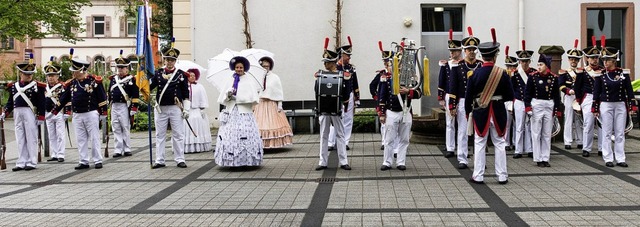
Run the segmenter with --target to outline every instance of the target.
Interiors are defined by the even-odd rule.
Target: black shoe
[[[119,153],[116,153],[112,156],[113,158],[122,157],[123,155]]]
[[[58,158],[54,157],[55,158],[51,158],[47,160],[47,162],[58,161]]]
[[[396,158],[397,158],[397,153],[394,153],[393,157]]]
[[[515,159],[519,159],[523,157],[522,154],[516,153],[518,154],[514,154],[513,157]]]
[[[607,162],[604,164],[608,167],[614,167],[614,166],[613,162]]]
[[[23,169],[26,171],[28,171],[36,169],[36,167],[31,166],[27,166]]]
[[[164,164],[155,163],[151,168],[154,169],[163,168],[167,166]]]
[[[73,168],[76,170],[88,169],[91,167],[87,164],[80,164],[77,166]]]
[[[182,168],[187,168],[187,166],[185,162],[181,162],[177,164],[177,167]]]
[[[598,151],[598,156],[602,156],[602,151]]]
[[[467,169],[468,168],[467,164],[461,163],[458,164],[458,169]]]
[[[350,150],[350,148],[347,144],[346,146],[346,150]]]
[[[627,166],[629,165],[624,162],[620,162],[615,165],[623,167],[629,167]]]
[[[528,159],[529,158],[533,158],[533,154],[534,153],[530,152],[528,153],[527,154]]]
[[[381,145],[380,150],[384,150],[385,146],[383,145]]]
[[[544,167],[544,163],[542,162],[537,162],[537,166],[540,167]]]
[[[333,146],[329,146],[328,149],[328,151],[334,151],[335,149],[335,147]]]
[[[512,150],[511,146],[505,146],[505,151],[512,151]]]
[[[582,149],[583,147],[583,145],[582,144],[578,144],[577,147],[578,149]]]
[[[66,160],[63,158],[58,158],[58,162],[63,162]]]
[[[504,180],[506,181],[499,181],[498,183],[502,185],[509,183],[508,182],[508,180]]]
[[[317,171],[325,169],[327,169],[327,166],[323,166],[319,165],[314,169]]]
[[[25,169],[26,168],[20,167],[15,167],[11,169],[13,170],[12,171],[16,172],[17,171],[21,171]]]
[[[352,170],[352,168],[347,164],[345,165],[341,165],[340,168],[346,170]]]
[[[473,179],[469,179],[469,182],[477,184],[484,184],[484,181],[477,181]]]
[[[572,149],[571,145],[565,145],[565,149],[567,150],[571,150]]]
[[[583,150],[582,153],[583,151],[582,156],[585,157],[589,157],[590,155],[591,154],[587,151]]]
[[[402,165],[397,166],[397,169],[403,171],[407,170],[406,169],[406,166]]]
[[[551,167],[550,163],[545,161],[544,163],[543,161],[544,167]]]
[[[103,168],[103,164],[102,163],[99,163],[95,164],[94,168],[95,166],[95,169],[99,169]]]
[[[382,165],[380,169],[382,171],[390,170],[392,168],[390,166]]]
[[[447,151],[444,156],[446,158],[450,158],[455,156],[455,153],[452,151]]]
[[[124,156],[132,156],[132,153],[130,152],[124,152]]]

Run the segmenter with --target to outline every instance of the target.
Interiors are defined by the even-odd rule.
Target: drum
[[[317,112],[321,114],[340,115],[342,111],[341,106],[343,79],[342,72],[319,71],[317,74],[316,86],[317,88],[316,92],[317,100],[316,104],[317,106]]]

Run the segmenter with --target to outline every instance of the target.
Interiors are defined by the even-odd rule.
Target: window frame
[[[106,18],[108,18],[104,15],[92,15],[92,28],[93,37],[106,37]],[[97,23],[101,23],[102,25],[102,34],[97,34],[96,32],[97,30],[96,25]],[[96,18],[100,18],[101,16],[102,20],[103,21],[97,21]]]

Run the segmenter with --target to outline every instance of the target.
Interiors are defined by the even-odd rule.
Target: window
[[[93,69],[95,73],[101,76],[102,76],[106,75],[107,65],[107,63],[103,55],[98,55],[93,58]]]
[[[0,49],[5,50],[13,50],[15,49],[14,42],[14,38],[10,37],[5,41],[2,41]]]
[[[94,36],[104,36],[105,34],[105,17],[103,16],[94,16],[93,18]]]
[[[451,29],[456,32],[462,31],[463,16],[463,11],[462,7],[445,7],[430,6],[422,8],[422,32],[447,32]]]
[[[127,36],[136,36],[137,34],[136,18],[130,17],[132,18],[128,18],[126,24],[127,28],[126,26],[127,32]]]
[[[600,46],[600,40],[602,35],[606,36],[606,41],[605,45],[609,47],[613,47],[619,50],[624,50],[624,20],[625,10],[619,9],[587,9],[587,37],[589,37],[595,36]],[[624,68],[624,60],[622,57],[620,63]],[[589,41],[588,46],[592,45],[591,41]]]
[[[635,24],[636,19],[635,15],[633,2],[622,2],[618,3],[581,3],[581,13],[580,17],[581,23],[581,45],[583,48],[592,45],[591,37],[594,36],[597,38],[597,45],[600,45],[600,38],[602,35],[606,36],[606,46],[613,47],[620,50],[622,54],[618,63],[619,67],[633,69],[635,68],[636,56],[634,53],[636,41],[635,34],[636,25]],[[635,77],[633,72],[631,77],[632,81]]]

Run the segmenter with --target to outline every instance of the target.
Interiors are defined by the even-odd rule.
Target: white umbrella
[[[247,57],[240,54],[242,53],[235,51],[231,50],[227,48],[220,54],[208,60],[207,80],[214,85],[219,92],[224,92],[223,87],[226,82],[231,79],[234,72],[230,67],[229,63],[232,58],[238,56],[242,56],[246,58]],[[246,70],[245,73],[252,77],[255,82],[262,87],[262,83],[266,74],[266,70],[257,64],[257,59],[251,60],[250,58],[254,59],[254,55],[248,58],[250,63],[249,70]]]
[[[192,69],[198,69],[201,75],[204,75],[206,72],[208,70],[198,64],[188,60],[178,60],[175,64],[175,68],[180,69],[186,72],[187,70]]]

